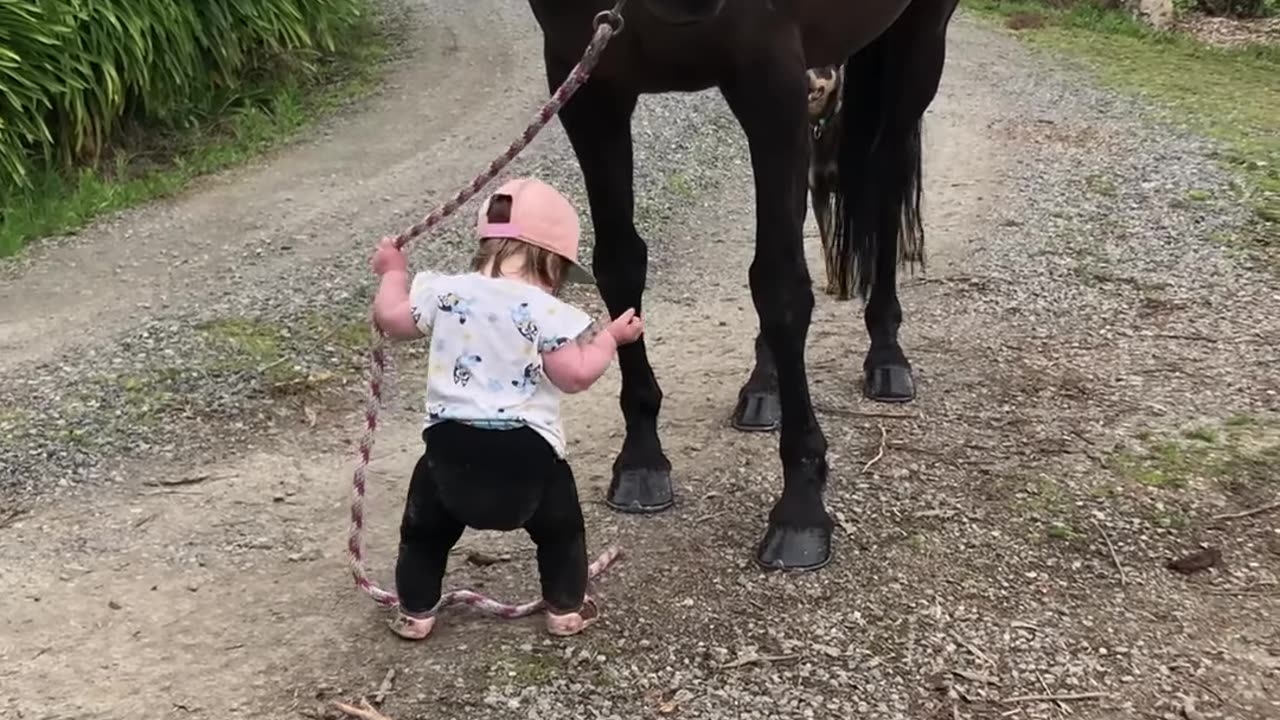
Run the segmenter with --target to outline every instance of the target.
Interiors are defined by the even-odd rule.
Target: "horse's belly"
[[[791,0],[786,9],[801,29],[808,68],[842,63],[849,57],[863,48],[888,29],[912,0],[862,0],[858,2],[843,0]]]

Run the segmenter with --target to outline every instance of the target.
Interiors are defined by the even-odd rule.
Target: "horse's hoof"
[[[781,413],[780,398],[777,391],[742,390],[732,417],[732,424],[735,429],[746,432],[772,432],[781,426]]]
[[[887,403],[906,403],[915,399],[915,387],[910,367],[903,365],[888,365],[873,368],[866,372],[864,379],[864,393],[867,398],[875,401]]]
[[[670,470],[636,468],[616,471],[606,497],[606,504],[616,511],[632,514],[645,514],[661,512],[671,507],[674,503]]]
[[[775,525],[771,523],[758,547],[757,554],[757,563],[766,570],[810,571],[821,569],[830,563],[832,556],[832,529],[817,527],[794,527]]]

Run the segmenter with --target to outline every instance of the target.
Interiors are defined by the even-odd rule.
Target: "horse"
[[[945,60],[946,31],[959,0],[627,0],[619,7],[623,23],[587,81],[563,107],[559,117],[582,173],[595,237],[592,267],[601,297],[614,318],[632,306],[641,314],[648,262],[647,246],[634,223],[632,116],[640,94],[719,90],[747,138],[755,188],[755,251],[747,276],[759,326],[754,343],[755,363],[739,392],[731,423],[738,431],[779,432],[783,485],[755,551],[755,559],[764,570],[818,570],[832,561],[833,522],[823,502],[828,472],[827,441],[814,413],[803,356],[815,299],[803,245],[809,149],[806,70],[841,64],[844,78],[832,253],[835,291],[860,296],[869,340],[861,381],[863,395],[876,402],[910,403],[917,395],[911,365],[897,338],[903,315],[897,292],[898,267],[925,264],[921,211],[922,117],[936,95]],[[619,513],[657,513],[673,506],[672,467],[659,439],[658,419],[663,397],[642,339],[619,349],[620,403],[627,430],[614,464],[605,503]],[[543,37],[543,59],[549,88],[556,89],[568,76],[592,36],[594,16],[613,8],[616,0],[528,0]]]

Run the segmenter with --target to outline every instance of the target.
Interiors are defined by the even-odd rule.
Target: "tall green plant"
[[[39,164],[67,167],[82,163],[94,164],[123,123],[181,125],[200,115],[209,98],[233,96],[244,79],[283,58],[303,58],[335,49],[344,31],[358,18],[363,0],[0,0],[0,192],[25,185],[30,171]]]

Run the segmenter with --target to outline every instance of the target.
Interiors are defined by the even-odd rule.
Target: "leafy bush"
[[[363,0],[0,0],[0,192],[27,184],[29,174],[37,164],[68,167],[78,163],[96,163],[109,140],[127,123],[182,126],[197,118],[203,110],[231,103],[245,80],[285,59],[306,69],[308,57],[333,50],[340,36],[360,16]]]

